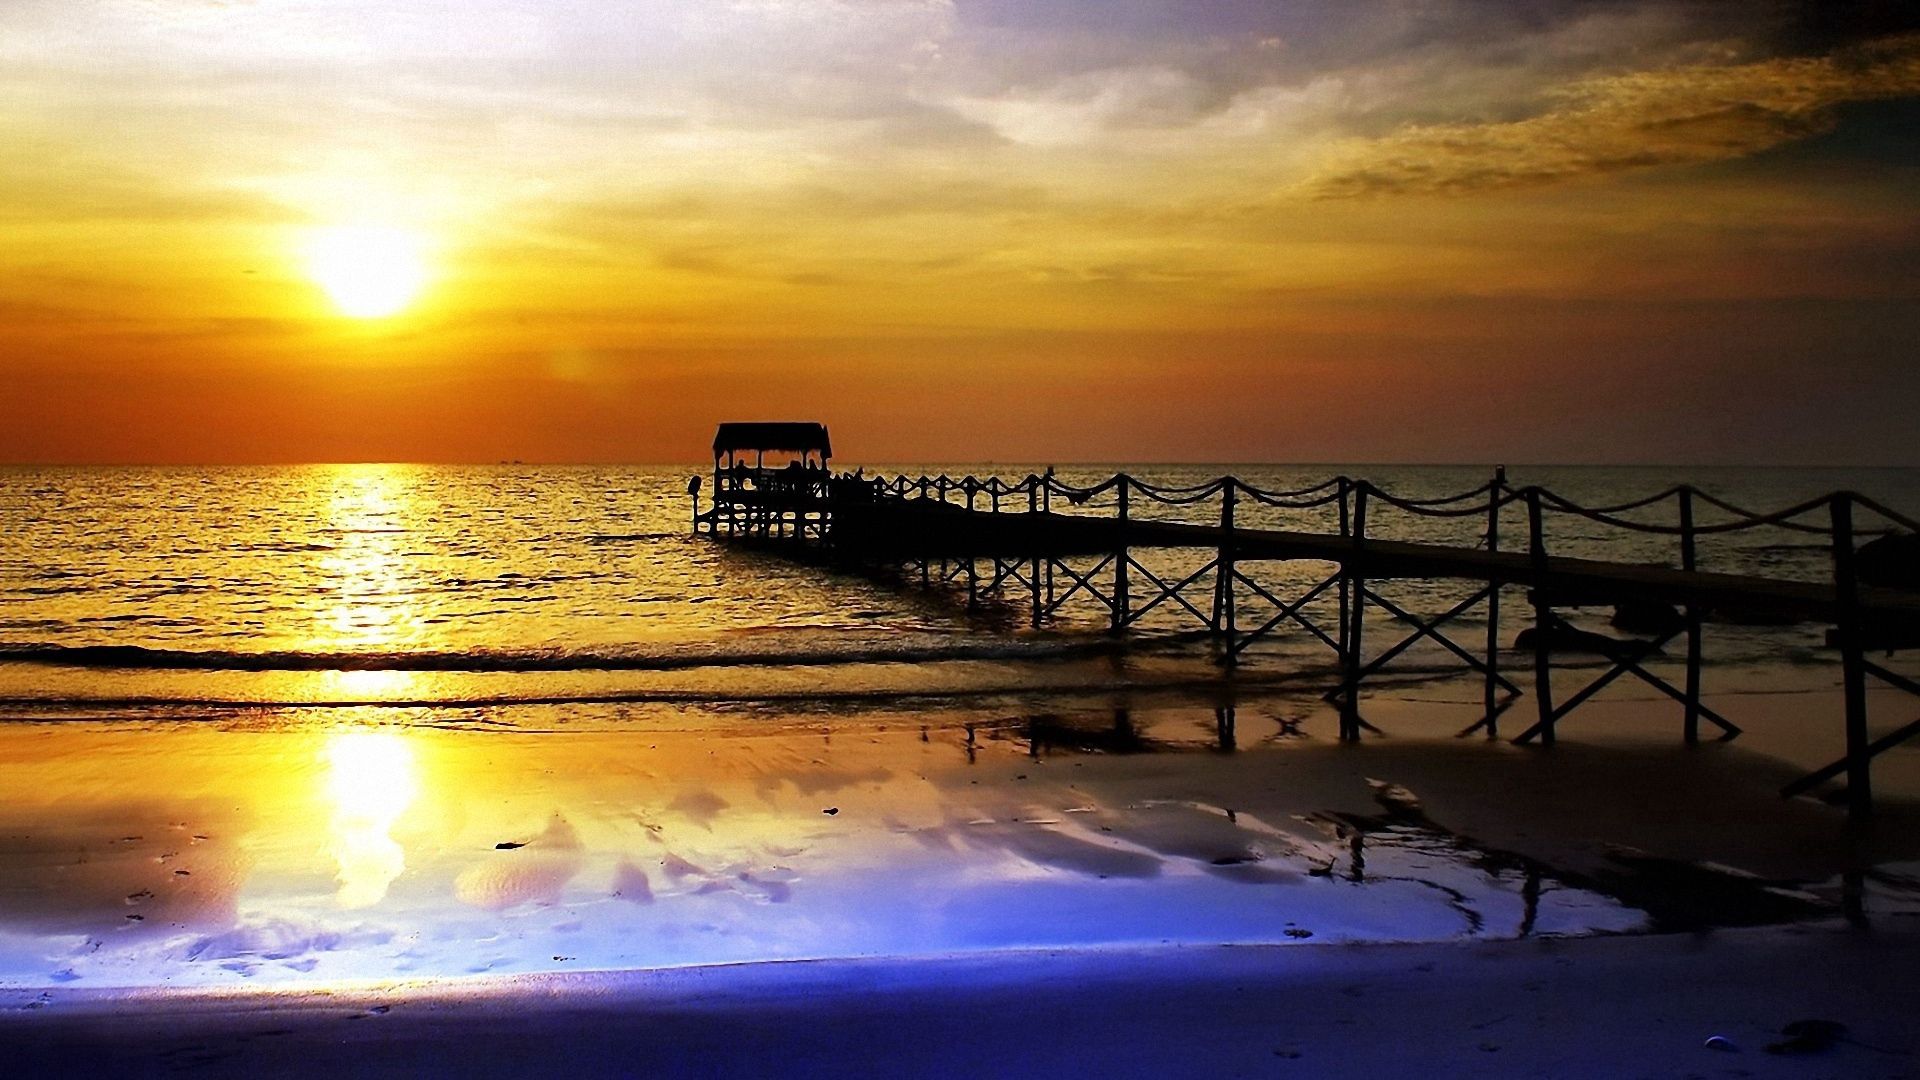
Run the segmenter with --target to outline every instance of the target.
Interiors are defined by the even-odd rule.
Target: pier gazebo
[[[831,444],[827,426],[817,422],[723,422],[718,425],[712,446],[714,458],[713,507],[705,520],[712,532],[724,527],[733,532],[824,536],[826,519],[820,502],[829,495]],[[787,460],[769,465],[768,455],[783,457]]]
[[[740,464],[740,455],[749,452],[755,454],[755,469],[763,468],[766,453],[798,454],[803,467],[827,468],[831,455],[830,437],[826,425],[815,422],[722,422],[718,426],[712,446],[716,470],[720,470],[723,457],[729,470]]]

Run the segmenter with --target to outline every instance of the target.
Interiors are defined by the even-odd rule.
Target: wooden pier
[[[1709,612],[1737,612],[1748,621],[1826,624],[1842,665],[1847,755],[1783,789],[1792,797],[1844,776],[1849,810],[1858,819],[1871,814],[1871,760],[1920,732],[1920,720],[1875,738],[1868,728],[1868,679],[1920,695],[1920,683],[1867,659],[1866,652],[1920,641],[1920,591],[1864,585],[1855,569],[1857,540],[1894,526],[1920,532],[1916,522],[1856,493],[1840,492],[1778,511],[1757,514],[1686,485],[1620,505],[1588,508],[1540,487],[1512,487],[1501,469],[1475,490],[1438,498],[1402,498],[1361,479],[1338,477],[1292,492],[1264,490],[1231,476],[1183,487],[1159,486],[1122,473],[1089,487],[1064,483],[1051,472],[1022,478],[834,475],[827,470],[826,434],[798,431],[815,425],[767,425],[757,434],[729,424],[716,442],[712,506],[694,514],[694,529],[734,541],[804,547],[810,555],[857,566],[902,568],[926,584],[963,585],[970,607],[990,596],[1021,605],[1034,626],[1047,625],[1068,601],[1085,597],[1104,610],[1107,631],[1124,634],[1163,606],[1219,643],[1222,663],[1236,666],[1256,641],[1285,632],[1305,635],[1333,652],[1341,676],[1326,696],[1340,707],[1340,738],[1355,741],[1370,727],[1359,713],[1363,684],[1424,639],[1440,647],[1484,683],[1484,714],[1464,732],[1498,736],[1501,716],[1525,691],[1502,670],[1503,593],[1523,590],[1526,606],[1512,621],[1529,629],[1534,717],[1514,741],[1553,744],[1558,723],[1608,685],[1631,675],[1680,705],[1683,739],[1695,744],[1704,721],[1726,739],[1740,734],[1738,726],[1702,702],[1702,641]],[[1701,539],[1759,528],[1816,536],[1831,553],[1832,579],[1813,583],[1711,571],[1700,567]],[[1554,658],[1572,630],[1557,609],[1604,605],[1647,605],[1670,611],[1673,621],[1649,637],[1601,645],[1605,670],[1570,693],[1556,683]],[[1548,520],[1556,515],[1672,541],[1673,565],[1613,562],[1550,552]],[[1472,547],[1381,538],[1377,523],[1385,514],[1471,520],[1481,539]],[[1416,613],[1383,593],[1381,584],[1398,578],[1465,582],[1466,597],[1438,614]],[[1318,582],[1292,596],[1260,577],[1259,567],[1276,563],[1323,564]],[[1135,556],[1148,549],[1196,549],[1208,556],[1198,567],[1167,580]],[[743,465],[740,455],[755,436],[803,457],[783,469]],[[1678,687],[1648,668],[1675,638],[1685,638],[1684,681]],[[1295,529],[1245,525],[1250,511],[1324,517],[1324,527]],[[1367,611],[1381,611],[1406,632],[1380,649],[1365,638]],[[1448,636],[1447,626],[1478,607],[1485,613],[1485,639],[1466,644]],[[1525,521],[1516,544],[1508,541],[1509,518]]]

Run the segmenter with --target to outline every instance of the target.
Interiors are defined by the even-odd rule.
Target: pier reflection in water
[[[271,983],[1083,944],[1418,940],[1557,934],[1801,917],[1833,910],[1830,810],[1776,799],[1766,764],[1568,746],[1547,757],[1474,744],[1379,744],[1356,756],[1283,707],[1063,709],[1042,715],[895,712],[836,719],[663,710],[558,732],[501,731],[501,717],[416,714],[412,726],[343,726],[340,711],[263,712],[223,724],[0,725],[0,782],[18,795],[0,813],[0,981],[10,984]],[[1708,860],[1753,871],[1754,879],[1699,868]],[[1688,908],[1674,893],[1711,897]]]

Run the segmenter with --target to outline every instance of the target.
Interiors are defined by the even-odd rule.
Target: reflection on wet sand
[[[330,846],[338,863],[339,903],[344,908],[362,908],[379,902],[405,867],[405,853],[390,831],[418,793],[413,754],[406,736],[395,731],[343,731],[329,736],[326,742],[327,794],[332,805]]]
[[[987,947],[1157,942],[1422,940],[1595,932],[1797,917],[1835,909],[1829,882],[1845,868],[1830,810],[1774,796],[1776,766],[1760,758],[1566,745],[1549,756],[1471,742],[1379,741],[1359,752],[1308,736],[1286,709],[1092,708],[1025,715],[878,713],[832,721],[664,712],[654,720],[555,733],[306,725],[270,716],[256,726],[11,725],[0,728],[0,780],[27,796],[0,808],[0,983],[86,980],[89,985],[323,980],[421,974],[649,966],[814,956],[945,952]],[[1883,844],[1880,860],[1913,855]]]

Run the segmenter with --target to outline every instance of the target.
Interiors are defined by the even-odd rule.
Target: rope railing
[[[1480,517],[1520,499],[1521,492],[1500,484],[1490,483],[1470,491],[1438,499],[1418,500],[1396,496],[1362,480],[1359,485],[1365,487],[1370,497],[1396,508],[1422,517],[1445,518]],[[1470,506],[1453,507],[1449,504],[1465,502],[1470,499],[1483,500]]]
[[[1309,486],[1289,489],[1267,489],[1230,475],[1190,484],[1158,484],[1121,472],[1092,484],[1072,484],[1050,470],[1011,481],[999,476],[954,478],[948,474],[862,478],[878,492],[905,498],[916,495],[945,501],[951,492],[990,496],[995,513],[1009,497],[1027,496],[1027,501],[1007,504],[1013,513],[1051,508],[1051,496],[1059,495],[1078,507],[1111,493],[1136,514],[1142,504],[1182,507],[1235,498],[1277,510],[1308,511],[1340,507],[1339,535],[1347,535],[1359,526],[1358,542],[1367,539],[1364,521],[1355,521],[1361,503],[1430,519],[1496,519],[1514,503],[1538,503],[1541,512],[1567,515],[1615,529],[1652,536],[1680,537],[1689,547],[1693,539],[1769,528],[1832,537],[1832,503],[1839,498],[1895,526],[1920,533],[1920,521],[1850,490],[1812,499],[1772,512],[1756,511],[1688,485],[1677,485],[1640,498],[1602,505],[1587,505],[1542,486],[1514,487],[1501,471],[1489,482],[1464,491],[1436,496],[1407,496],[1343,474]],[[1674,504],[1678,521],[1661,521],[1622,516]],[[1692,506],[1708,507],[1726,516],[1725,520],[1695,521]],[[1848,536],[1873,533],[1853,525],[1848,514]]]
[[[1217,493],[1230,483],[1238,483],[1237,479],[1230,477],[1222,477],[1202,483],[1190,485],[1158,485],[1129,476],[1128,481],[1134,489],[1158,498],[1176,498],[1197,495],[1211,496]]]
[[[1690,493],[1693,498],[1742,520],[1763,523],[1765,519],[1781,518],[1785,512],[1770,514],[1753,511],[1689,486],[1681,489]],[[1828,531],[1826,527],[1800,524],[1787,526],[1801,531],[1822,532]],[[1827,499],[1809,500],[1809,504],[1825,505]]]
[[[1310,487],[1278,491],[1264,489],[1236,480],[1236,495],[1243,495],[1257,503],[1279,509],[1308,510],[1339,503],[1345,500],[1352,482],[1344,476],[1337,476],[1327,481]]]
[[[1619,514],[1652,506],[1668,500],[1680,498],[1684,492],[1694,490],[1684,485],[1667,488],[1658,493],[1611,505],[1584,507],[1545,488],[1540,489],[1543,500],[1558,509],[1585,514]]]
[[[1483,498],[1499,487],[1505,486],[1503,481],[1492,481],[1469,490],[1449,495],[1422,499],[1403,496],[1396,496],[1366,481],[1356,481],[1367,486],[1372,495],[1401,508],[1416,512],[1421,508],[1446,506],[1470,500]]]
[[[1830,532],[1830,525],[1816,525],[1794,519],[1826,508],[1832,497],[1820,497],[1773,513],[1759,513],[1707,494],[1694,487],[1683,485],[1644,498],[1609,506],[1593,507],[1583,506],[1544,488],[1538,489],[1544,506],[1616,528],[1661,535],[1717,534],[1767,526],[1808,533],[1825,534]],[[1734,516],[1732,521],[1691,525],[1684,524],[1668,525],[1619,517],[1620,513],[1652,506],[1670,500],[1678,501],[1690,498]]]
[[[1739,515],[1734,520],[1707,524],[1670,524],[1642,521],[1620,517],[1610,508],[1595,509],[1582,506],[1541,487],[1538,491],[1544,506],[1608,526],[1642,533],[1675,536],[1731,533],[1762,527],[1776,527],[1794,531],[1828,534],[1831,530],[1829,525],[1815,525],[1794,520],[1813,512],[1826,510],[1832,497],[1816,498],[1776,512],[1764,514],[1748,511],[1717,500],[1701,500]],[[1662,498],[1701,497],[1696,488],[1676,488]],[[1640,500],[1638,506],[1651,505],[1653,500]]]
[[[1891,523],[1915,533],[1920,533],[1920,521],[1891,509],[1874,499],[1850,491],[1841,493],[1857,506],[1865,509]]]

